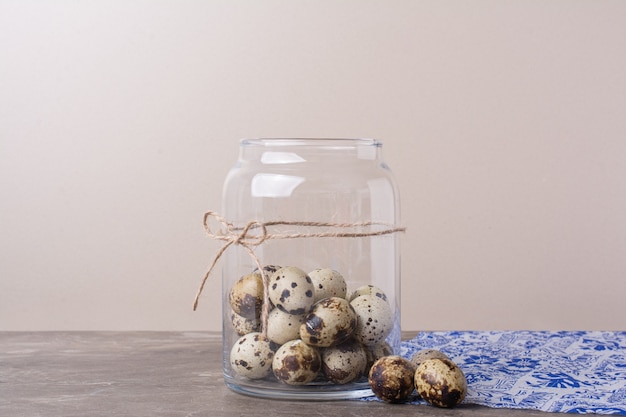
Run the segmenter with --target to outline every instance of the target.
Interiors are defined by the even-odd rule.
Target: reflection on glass
[[[254,176],[251,183],[251,192],[253,197],[289,197],[298,185],[299,185],[305,181],[304,177],[277,174],[261,173]]]
[[[307,161],[296,153],[288,152],[264,152],[261,157],[261,163],[266,164],[285,164],[305,162]]]

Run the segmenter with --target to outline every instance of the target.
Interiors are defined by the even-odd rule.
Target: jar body
[[[223,302],[223,361],[225,382],[233,390],[246,394],[272,398],[321,400],[355,398],[371,395],[366,377],[373,357],[399,352],[400,339],[400,257],[398,233],[394,229],[399,223],[399,195],[390,171],[381,159],[382,144],[370,139],[256,139],[241,141],[239,160],[229,173],[224,184],[222,214],[238,231],[252,221],[260,223],[277,222],[266,229],[264,242],[252,246],[232,245],[222,256]],[[335,300],[355,312],[355,291],[374,287],[387,302],[391,319],[381,339],[358,339],[368,356],[368,365],[348,380],[333,378],[325,358],[338,343],[317,345],[313,342],[312,351],[321,362],[315,378],[302,378],[296,382],[278,378],[277,351],[288,340],[302,339],[299,334],[312,326],[310,316],[313,305],[320,302],[319,296],[297,311],[286,308],[276,299],[269,298],[272,275],[284,267],[295,267],[306,274],[307,283],[315,270],[332,271],[336,280],[345,283],[345,291],[337,296],[347,301]],[[252,367],[247,360],[239,358],[234,348],[248,332],[270,339],[272,352],[264,360],[276,362],[263,374],[239,372],[240,362]],[[243,278],[258,270],[260,264],[264,269],[265,292],[261,307],[258,300],[251,311],[241,312],[233,294]],[[355,316],[357,325],[375,327],[379,317],[375,311],[370,318]],[[289,327],[288,335],[274,336]],[[312,283],[317,287],[325,286],[317,279]],[[258,227],[250,232],[258,237],[260,232]],[[310,373],[316,373],[317,364],[313,363]]]

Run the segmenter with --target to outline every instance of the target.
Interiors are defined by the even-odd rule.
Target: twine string
[[[239,245],[247,251],[257,267],[262,277],[263,287],[263,306],[261,315],[262,333],[266,336],[266,325],[269,312],[269,278],[267,272],[263,270],[263,265],[253,249],[268,240],[281,239],[316,238],[354,238],[386,235],[405,231],[406,227],[398,227],[385,223],[376,222],[340,223],[304,221],[277,221],[261,222],[254,220],[250,221],[243,227],[236,227],[230,222],[215,212],[209,211],[203,215],[203,225],[207,235],[213,239],[226,242],[218,251],[203,278],[196,294],[193,306],[193,311],[197,309],[200,297],[208,279],[219,260],[229,247],[233,245]],[[295,226],[318,229],[316,232],[284,233],[269,233],[267,229],[276,226]],[[211,220],[220,226],[218,230],[213,230],[210,224]],[[383,228],[377,230],[357,231],[361,229],[370,228],[378,226]]]

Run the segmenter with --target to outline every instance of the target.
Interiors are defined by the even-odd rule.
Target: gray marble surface
[[[232,392],[223,383],[221,365],[221,338],[219,334],[188,332],[0,332],[0,417],[24,416],[62,417],[85,416],[239,416],[267,416],[276,417],[299,416],[472,416],[544,416],[549,413],[533,411],[492,409],[464,404],[453,410],[439,409],[425,405],[394,405],[375,402],[351,401],[303,402],[268,400],[249,397]]]

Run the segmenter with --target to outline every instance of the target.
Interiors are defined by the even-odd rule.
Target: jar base
[[[348,400],[369,397],[374,395],[367,383],[331,386],[330,385],[292,386],[286,385],[279,387],[273,385],[270,387],[260,384],[256,385],[254,383],[246,384],[230,382],[225,379],[225,383],[228,388],[237,393],[250,396],[269,399],[286,400],[319,401]]]

